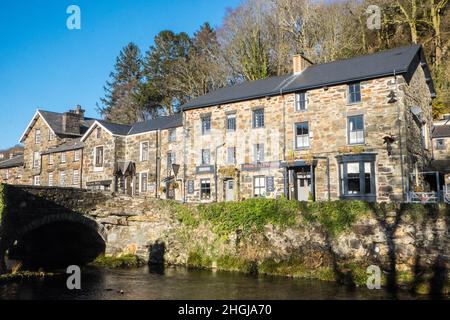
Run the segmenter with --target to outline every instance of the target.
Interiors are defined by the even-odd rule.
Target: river
[[[47,278],[43,280],[24,281],[20,283],[9,283],[0,285],[0,299],[10,299],[29,300],[33,299],[46,300],[151,300],[167,299],[171,300],[238,299],[286,300],[309,299],[393,299],[392,295],[383,290],[369,290],[365,288],[358,288],[351,290],[331,282],[313,280],[266,276],[255,276],[238,273],[222,272],[176,268],[156,269],[144,267],[138,269],[130,270],[83,268],[81,280],[81,290],[67,290],[65,277]],[[407,299],[428,298],[426,297],[414,297],[406,291],[400,291],[395,298]]]

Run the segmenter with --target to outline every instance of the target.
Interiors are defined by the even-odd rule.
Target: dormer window
[[[361,88],[360,83],[354,83],[348,85],[348,103],[352,104],[361,102]]]

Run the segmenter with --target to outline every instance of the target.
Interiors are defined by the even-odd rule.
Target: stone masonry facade
[[[5,179],[5,169],[0,167],[0,175],[5,183],[71,187],[190,202],[236,201],[256,197],[277,198],[283,196],[301,201],[320,201],[344,199],[356,199],[370,201],[407,201],[409,191],[433,191],[433,183],[420,176],[421,172],[429,170],[436,155],[448,158],[450,143],[436,151],[436,141],[432,139],[434,130],[431,108],[433,94],[424,64],[417,53],[406,73],[376,76],[302,90],[267,94],[205,105],[182,107],[181,114],[127,126],[86,118],[80,108],[60,116],[61,130],[55,133],[55,116],[37,112],[22,138],[24,146],[23,167],[17,167],[14,179]],[[295,56],[294,67],[313,70],[309,63],[300,63],[301,56]],[[303,71],[293,69],[300,76]]]

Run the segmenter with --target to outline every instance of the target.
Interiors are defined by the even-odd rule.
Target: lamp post
[[[215,159],[214,172],[215,190],[215,202],[218,202],[218,179],[217,166],[218,150],[226,145],[225,144],[224,142],[223,144],[216,147],[215,150]]]

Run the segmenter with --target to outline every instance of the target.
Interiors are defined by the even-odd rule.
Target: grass
[[[91,265],[99,267],[110,268],[117,268],[128,269],[137,268],[145,265],[144,260],[135,255],[129,254],[118,256],[108,256],[102,255],[96,258],[91,264]]]

